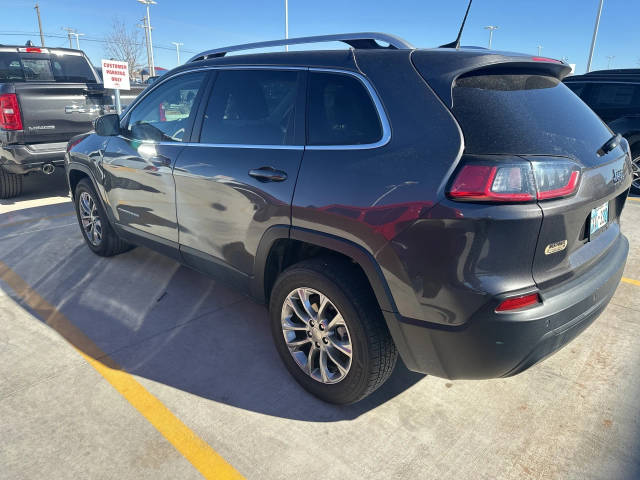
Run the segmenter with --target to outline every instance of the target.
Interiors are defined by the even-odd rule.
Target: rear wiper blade
[[[597,152],[598,156],[603,156],[610,152],[618,146],[623,138],[621,134],[615,134],[600,147]]]

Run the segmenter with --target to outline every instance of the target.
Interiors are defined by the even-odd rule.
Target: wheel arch
[[[387,311],[397,311],[389,288],[379,266],[373,256],[361,246],[345,239],[321,232],[297,227],[291,227],[284,225],[278,225],[270,228],[266,231],[261,240],[257,251],[251,290],[254,297],[265,304],[268,300],[270,291],[279,273],[290,265],[298,261],[320,255],[328,255],[352,262],[362,273],[372,290],[381,309]]]

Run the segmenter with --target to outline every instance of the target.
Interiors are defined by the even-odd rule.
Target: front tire
[[[6,171],[0,166],[0,198],[5,199],[11,198],[19,196],[22,192],[23,184],[23,175],[10,173]]]
[[[329,258],[318,258],[305,261],[288,268],[278,278],[273,288],[270,300],[270,312],[272,333],[278,353],[292,376],[308,391],[324,401],[336,404],[350,404],[365,398],[383,384],[392,373],[397,359],[397,350],[392,340],[377,302],[364,276],[354,267]]]
[[[74,203],[78,221],[85,241],[89,248],[96,254],[100,256],[107,257],[122,253],[134,247],[132,245],[119,238],[109,222],[106,213],[102,207],[97,194],[93,186],[89,180],[85,178],[80,181],[76,187],[74,195]]]

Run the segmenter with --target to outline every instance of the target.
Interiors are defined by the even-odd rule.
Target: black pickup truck
[[[80,50],[26,46],[12,46],[0,45],[0,198],[8,198],[21,195],[23,175],[34,173],[52,174],[57,166],[62,166],[68,140],[75,135],[92,130],[92,123],[95,118],[114,109],[113,91],[104,89],[99,77],[84,53]],[[143,88],[138,88],[121,94],[121,105],[128,105]]]

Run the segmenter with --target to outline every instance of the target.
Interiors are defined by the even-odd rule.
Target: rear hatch
[[[561,74],[554,75],[547,69],[537,69],[535,64],[523,65],[519,63],[515,68],[506,64],[466,72],[456,78],[451,92],[452,110],[463,131],[466,155],[494,156],[518,163],[529,162],[533,173],[531,177],[538,190],[536,201],[543,215],[534,259],[512,259],[519,262],[532,261],[532,277],[542,290],[582,273],[595,264],[615,242],[619,234],[619,216],[624,205],[630,182],[631,167],[626,142],[606,152],[598,150],[612,137],[612,132],[582,101],[560,81]],[[571,185],[570,175],[575,181],[575,187],[564,192],[544,185]],[[562,175],[566,165],[566,179],[557,178]]]
[[[95,74],[82,52],[24,47],[26,48],[0,48],[0,83],[8,83],[14,86],[21,112],[23,127],[23,135],[21,141],[28,144],[61,142],[66,141],[75,135],[91,130],[93,121],[100,113],[104,105],[112,103],[101,85],[97,83]]]

